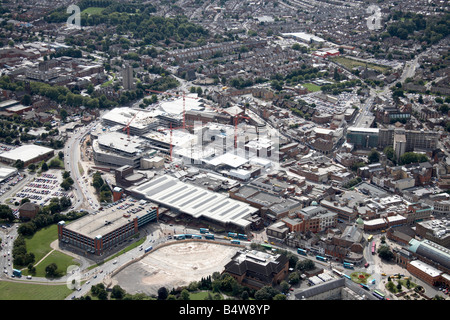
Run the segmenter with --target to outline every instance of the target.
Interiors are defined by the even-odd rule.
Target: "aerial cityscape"
[[[269,301],[346,300],[450,300],[450,17],[448,1],[442,0],[170,0],[1,0],[0,5],[0,259],[0,300],[152,300],[261,302],[250,309],[221,309],[224,315],[241,313],[268,315]],[[219,311],[205,307],[180,308],[176,313],[212,317]]]

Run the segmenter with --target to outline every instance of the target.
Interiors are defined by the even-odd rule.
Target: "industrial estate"
[[[339,0],[197,1],[84,0],[73,3],[67,0],[25,1],[19,0],[0,3],[0,125],[0,232],[1,254],[0,299],[5,300],[259,300],[450,300],[450,163],[449,14],[446,0],[402,1]]]

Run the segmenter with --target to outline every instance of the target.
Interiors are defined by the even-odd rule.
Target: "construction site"
[[[240,247],[203,241],[183,241],[181,242],[171,242],[160,246],[147,254],[141,259],[132,263],[118,272],[112,278],[112,283],[119,283],[122,288],[127,292],[131,294],[142,293],[149,295],[156,295],[159,288],[166,287],[169,291],[173,288],[183,287],[188,285],[193,281],[198,281],[203,277],[211,276],[215,272],[221,273],[225,266],[240,248]]]

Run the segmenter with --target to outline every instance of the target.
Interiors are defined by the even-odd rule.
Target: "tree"
[[[111,296],[112,298],[122,300],[125,295],[125,290],[120,287],[119,285],[115,285],[112,289]]]
[[[179,299],[180,300],[190,300],[190,294],[188,290],[187,289],[183,289],[181,292]]]
[[[18,169],[19,170],[23,168],[24,166],[24,162],[22,160],[18,159],[17,159],[14,164],[14,167]]]
[[[298,272],[292,272],[292,273],[288,275],[290,276],[288,277],[289,283],[290,283],[294,285],[298,284],[300,281],[300,276]]]
[[[282,294],[278,294],[274,296],[273,299],[274,300],[286,300],[286,295]]]
[[[311,270],[315,268],[315,264],[312,260],[308,259],[304,259],[306,260],[299,260],[296,265],[296,269],[303,272],[303,271],[307,270]]]
[[[427,156],[426,155],[412,152],[406,152],[400,157],[399,162],[400,165],[408,164],[413,163],[418,163],[425,162],[429,160]]]
[[[71,187],[70,183],[66,180],[62,180],[64,181],[60,184],[61,188],[62,188],[66,191],[68,191]]]
[[[31,104],[32,100],[30,95],[26,94],[25,94],[22,99],[21,102],[23,105],[28,106]]]
[[[62,174],[63,179],[66,179],[70,177],[70,172],[68,171],[64,171]]]
[[[168,292],[167,288],[163,287],[162,287],[158,289],[158,300],[166,300],[168,297]]]
[[[48,170],[48,166],[46,162],[43,162],[42,166],[41,167],[41,171],[44,172]]]
[[[59,114],[61,118],[62,121],[65,121],[68,115],[68,113],[65,109],[61,109]]]
[[[396,158],[395,152],[392,146],[386,146],[383,151],[383,152],[387,158],[388,159],[395,163],[396,163],[397,159]]]
[[[56,263],[52,263],[47,266],[46,265],[45,271],[47,276],[52,277],[56,276],[58,274],[57,271],[57,267]]]
[[[4,204],[0,204],[0,219],[6,219],[10,222],[14,221],[15,217],[12,210],[9,206]]]
[[[383,245],[378,249],[378,253],[380,257],[380,258],[388,261],[392,260],[394,256],[392,252],[388,246],[384,245]]]
[[[289,287],[290,287],[288,283],[286,281],[282,281],[280,284],[281,290],[283,293],[287,293],[289,291]]]
[[[265,286],[263,287],[255,293],[255,299],[258,300],[272,300],[276,295],[280,293],[279,291],[270,286]]]
[[[374,149],[372,149],[368,156],[369,163],[374,163],[379,162],[379,157],[380,155],[378,151]]]

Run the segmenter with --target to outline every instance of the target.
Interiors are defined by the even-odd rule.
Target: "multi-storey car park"
[[[139,201],[132,199],[128,201],[132,203],[134,209],[125,210],[123,206],[118,204],[123,200],[116,201],[114,205],[122,208],[109,207],[94,214],[90,214],[67,225],[64,220],[58,223],[58,238],[60,243],[69,245],[80,249],[86,253],[98,255],[102,255],[111,248],[139,232],[139,229],[148,223],[158,219],[158,205],[144,200]]]

